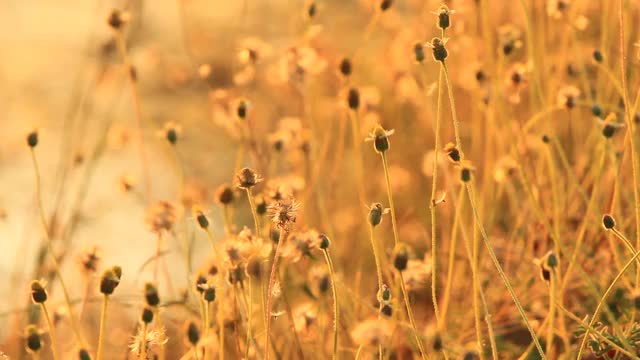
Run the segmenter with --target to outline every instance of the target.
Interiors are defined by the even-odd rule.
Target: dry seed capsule
[[[360,104],[360,95],[358,89],[354,88],[350,88],[348,92],[348,97],[347,99],[349,108],[355,111],[359,108]]]
[[[603,56],[601,52],[597,49],[595,49],[592,54],[594,61],[596,61],[598,63],[602,63],[603,59]]]
[[[441,5],[439,9],[438,9],[436,13],[438,17],[438,28],[445,30],[450,27],[450,15],[454,12],[449,10],[449,8],[445,5]]]
[[[435,60],[436,61],[444,62],[445,60],[448,56],[448,52],[446,48],[445,47],[445,41],[439,38],[435,37],[431,40],[430,45],[431,49],[432,47],[434,61]]]
[[[389,9],[392,6],[393,2],[392,0],[382,0],[379,7],[381,11],[385,11]]]
[[[149,324],[153,321],[154,315],[154,313],[152,309],[148,307],[144,307],[141,316],[141,321],[144,323]]]
[[[196,346],[200,339],[200,331],[198,327],[195,322],[191,321],[188,323],[187,330],[187,339],[189,343],[193,346]]]
[[[83,348],[78,351],[78,359],[81,360],[91,360],[91,357],[89,351]]]
[[[416,62],[421,63],[423,62],[425,58],[424,47],[422,44],[423,43],[416,43],[414,46],[414,55]]]
[[[105,295],[111,295],[120,282],[122,272],[120,266],[115,266],[105,271],[102,276],[100,284],[100,292]]]
[[[407,245],[403,244],[404,243],[399,243],[394,250],[393,257],[393,264],[396,269],[401,272],[405,270],[407,267],[409,256]]]
[[[323,250],[325,250],[329,248],[330,244],[330,239],[324,234],[319,234],[320,243],[319,244],[319,248]]]
[[[393,310],[391,304],[383,304],[381,308],[380,309],[380,313],[385,316],[390,317],[392,316],[393,312]]]
[[[198,223],[201,228],[206,230],[209,226],[210,224],[206,216],[200,211],[198,211],[196,217]]]
[[[615,135],[616,129],[613,125],[606,123],[608,124],[604,124],[602,131],[602,135],[606,138],[610,138],[614,136],[612,135]]]
[[[352,72],[352,64],[349,58],[343,58],[340,63],[339,65],[339,69],[341,74],[346,77],[350,76]]]
[[[43,303],[47,300],[48,296],[47,292],[43,284],[39,281],[35,280],[30,283],[32,301],[35,303]]]
[[[605,229],[609,230],[614,228],[616,224],[614,219],[611,215],[607,214],[605,214],[602,219],[602,223]]]
[[[26,347],[27,351],[32,353],[36,353],[40,351],[42,347],[42,341],[40,333],[36,326],[32,325],[28,325],[25,329],[25,333]]]
[[[450,161],[454,162],[452,163],[456,163],[461,160],[461,156],[459,151],[453,143],[449,142],[445,146],[443,150],[447,155]]]
[[[154,307],[158,306],[160,301],[158,291],[156,286],[152,283],[146,283],[145,286],[144,293],[146,302],[148,306]]]
[[[248,189],[253,187],[263,180],[261,178],[253,169],[247,168],[243,168],[237,173],[236,178],[237,184],[239,188]],[[226,198],[219,197],[220,202],[224,204],[223,200],[228,200]]]
[[[378,203],[373,203],[370,207],[368,218],[370,224],[375,227],[381,223],[382,217],[384,210],[382,204]]]
[[[28,133],[26,138],[28,146],[31,148],[35,148],[38,144],[39,140],[38,131],[36,130],[34,130]]]

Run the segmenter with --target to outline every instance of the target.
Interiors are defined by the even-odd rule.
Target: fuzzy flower
[[[146,330],[146,337],[141,326],[139,327],[136,335],[132,337],[129,347],[132,353],[139,355],[144,347],[146,349],[147,359],[155,359],[154,355],[160,347],[168,342],[165,329],[164,327],[158,327]]]
[[[152,232],[159,233],[164,230],[167,231],[171,231],[176,220],[176,211],[174,206],[170,203],[166,201],[159,201],[147,208],[145,219],[148,227]]]
[[[293,262],[297,262],[305,256],[310,255],[311,251],[318,248],[321,240],[320,235],[316,230],[310,230],[303,232],[296,232],[291,234],[285,247],[282,256],[285,258],[291,258]]]
[[[267,212],[273,223],[278,229],[289,230],[294,223],[295,223],[299,207],[300,207],[299,203],[292,198],[288,197],[276,201],[268,206]]]

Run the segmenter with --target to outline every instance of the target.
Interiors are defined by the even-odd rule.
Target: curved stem
[[[333,346],[333,350],[332,359],[337,359],[338,341],[338,333],[339,325],[338,327],[339,319],[339,310],[337,293],[335,277],[335,273],[333,265],[328,249],[324,249],[323,252],[329,271],[331,282],[333,298],[333,309],[334,315],[333,330],[334,334],[333,339],[334,341]]]

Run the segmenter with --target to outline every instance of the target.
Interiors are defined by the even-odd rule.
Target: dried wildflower
[[[547,15],[555,19],[559,19],[563,17],[568,11],[571,1],[569,0],[547,0],[546,7]]]
[[[385,214],[389,213],[390,209],[388,208],[383,208],[382,204],[380,203],[373,203],[367,208],[369,209],[368,220],[370,224],[371,225],[375,227],[376,226],[380,224],[382,220],[382,215]]]
[[[268,206],[267,212],[273,223],[277,228],[285,230],[289,230],[291,226],[295,223],[298,210],[300,205],[292,197],[288,197],[283,199],[278,200]]]
[[[391,299],[391,289],[385,284],[383,284],[381,290],[380,288],[378,292],[376,295],[377,299],[380,304],[386,304],[390,303]]]
[[[409,257],[409,249],[407,245],[403,243],[398,243],[395,247],[393,253],[393,265],[397,270],[401,272],[406,270]]]
[[[448,38],[442,38],[434,37],[431,41],[427,43],[427,46],[431,48],[433,53],[433,57],[435,61],[444,62],[448,56],[448,52],[445,46],[448,41]]]
[[[199,206],[194,206],[192,210],[192,212],[195,217],[198,224],[202,229],[206,230],[209,226],[210,225],[209,221],[207,217]]]
[[[347,99],[348,107],[353,110],[355,111],[359,108],[360,104],[360,94],[357,88],[350,88],[348,92]]]
[[[144,346],[147,355],[153,354],[168,341],[164,327],[157,327],[149,329],[145,333],[141,327],[139,327],[136,335],[132,337],[132,340],[129,346],[131,353],[140,354]]]
[[[203,300],[210,303],[214,301],[216,297],[216,288],[212,281],[211,280],[207,280],[206,282],[198,285],[199,290],[201,290],[201,295]]]
[[[110,27],[115,30],[121,30],[121,28],[129,22],[130,16],[128,12],[119,10],[115,8],[109,15],[107,22]]]
[[[48,298],[48,294],[45,288],[46,284],[46,281],[33,280],[30,284],[31,293],[31,297],[33,302],[38,304],[46,302],[47,298]]]
[[[380,126],[378,124],[369,134],[365,141],[373,141],[375,152],[382,153],[390,149],[390,145],[388,137],[394,134],[394,130],[386,130]]]
[[[448,143],[447,143],[443,149],[443,151],[447,154],[448,158],[451,162],[456,163],[460,162],[461,158],[460,152],[457,148],[454,143],[450,142]]]
[[[558,91],[557,102],[558,106],[564,107],[569,110],[574,108],[576,103],[577,98],[580,96],[581,92],[577,87],[573,86],[565,86]]]
[[[144,294],[147,305],[154,307],[158,306],[160,302],[160,300],[157,287],[155,284],[149,282],[144,284]]]
[[[201,273],[197,275],[195,281],[195,289],[201,296],[203,292],[204,291],[202,286],[201,288],[201,286],[206,284],[208,280],[207,276],[204,274]]]
[[[593,60],[598,63],[602,63],[603,59],[603,55],[601,51],[597,49],[594,49],[592,53]]]
[[[331,243],[331,242],[327,235],[326,235],[322,233],[318,235],[318,236],[320,240],[318,247],[323,250],[324,250],[328,249]]]
[[[238,188],[245,189],[249,189],[253,187],[259,183],[263,181],[262,177],[256,173],[253,169],[247,168],[242,168],[236,175],[236,184]]]
[[[176,221],[176,211],[174,206],[170,203],[166,201],[158,201],[147,209],[145,217],[148,228],[153,232],[158,233],[164,230],[167,231],[171,231]]]
[[[28,325],[24,331],[24,336],[26,343],[25,345],[28,352],[33,353],[37,353],[41,350],[42,346],[42,340],[41,336],[42,334],[40,330],[34,325]]]
[[[247,99],[241,98],[236,100],[235,106],[234,106],[237,118],[243,120],[247,118],[248,112],[250,108],[250,103]]]
[[[442,4],[437,11],[431,13],[438,17],[438,28],[445,30],[449,27],[450,27],[450,15],[456,12],[454,10],[450,10],[446,5]]]
[[[82,271],[86,273],[95,273],[97,270],[101,260],[102,256],[101,252],[97,246],[93,245],[86,248],[79,254],[79,261]]]
[[[460,165],[460,180],[465,183],[470,181],[471,179],[472,174],[475,170],[475,167],[472,166],[470,161],[466,161],[461,162]]]
[[[122,269],[118,266],[113,266],[112,268],[105,270],[102,276],[100,284],[100,292],[105,295],[111,295],[120,282],[122,274]]]
[[[303,232],[296,232],[291,234],[285,247],[282,252],[282,258],[291,258],[293,262],[297,262],[304,257],[310,255],[312,250],[319,248],[321,240],[319,233],[315,230],[310,230]]]
[[[522,31],[518,28],[510,24],[509,24],[498,27],[498,33],[499,43],[504,54],[506,56],[510,55],[514,50],[522,47]]]
[[[391,336],[394,327],[386,320],[382,319],[369,319],[357,324],[351,332],[351,336],[356,344],[368,347],[374,348],[380,345],[387,344]]]

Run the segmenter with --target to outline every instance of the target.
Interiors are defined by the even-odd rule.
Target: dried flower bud
[[[144,307],[141,316],[141,321],[144,323],[149,324],[153,321],[154,315],[154,313],[152,309],[148,307]]]
[[[38,144],[39,140],[38,131],[36,130],[32,130],[32,131],[28,133],[26,138],[28,146],[31,148],[35,148]]]
[[[450,15],[454,13],[454,11],[449,9],[446,5],[442,4],[439,8],[434,14],[438,16],[438,28],[444,30],[450,27]]]
[[[473,351],[466,351],[463,356],[463,360],[479,360],[480,358],[480,357],[477,352]]]
[[[205,275],[203,274],[199,274],[196,278],[195,283],[195,287],[196,291],[202,295],[203,291],[203,289],[202,285],[206,284],[207,283],[207,279]]]
[[[460,162],[461,158],[460,153],[459,151],[453,143],[449,142],[445,146],[443,150],[447,155],[450,161],[454,163]]]
[[[255,202],[256,209],[256,213],[261,216],[265,215],[267,212],[268,205],[264,197],[262,196],[258,196],[260,197],[256,197]]]
[[[325,250],[329,248],[330,244],[330,239],[324,234],[319,234],[320,243],[319,244],[319,248],[323,250]]]
[[[380,5],[379,7],[381,11],[385,11],[389,9],[392,6],[393,2],[392,0],[381,0]]]
[[[127,23],[129,18],[128,13],[120,11],[121,10],[115,9],[110,13],[110,14],[107,20],[109,26],[115,30],[119,30]]]
[[[200,227],[205,230],[209,227],[210,224],[208,219],[201,210],[196,210],[196,219]]]
[[[460,177],[461,181],[466,183],[470,181],[472,176],[472,172],[476,169],[467,161],[465,161],[461,163]]]
[[[391,305],[392,304],[383,304],[380,309],[380,313],[385,316],[387,317],[391,317],[393,313],[393,309]]]
[[[187,326],[187,339],[189,343],[193,346],[196,346],[200,339],[200,331],[196,323],[192,321],[190,321]]]
[[[371,226],[377,226],[381,223],[382,219],[382,215],[386,213],[388,210],[383,208],[382,204],[378,203],[372,203],[369,209],[368,220]]]
[[[248,112],[249,106],[248,102],[243,99],[238,102],[237,106],[236,111],[238,118],[243,119],[247,118],[246,117]]]
[[[549,252],[546,256],[546,266],[551,269],[553,269],[557,267],[558,265],[558,259],[555,253],[551,252]]]
[[[543,143],[548,144],[549,144],[551,140],[548,135],[544,134],[541,139]]]
[[[432,48],[434,61],[444,62],[448,56],[448,52],[445,45],[448,40],[447,38],[442,39],[435,37],[427,45]]]
[[[78,359],[81,360],[91,360],[91,357],[89,351],[83,348],[78,351]]]
[[[236,174],[236,178],[237,186],[244,189],[249,189],[253,187],[257,184],[263,180],[253,169],[247,168],[243,168]]]
[[[119,285],[122,273],[120,266],[114,266],[103,273],[100,284],[100,292],[105,295],[111,295],[117,286]]]
[[[32,301],[35,303],[43,303],[47,300],[48,296],[47,292],[43,283],[37,280],[35,280],[30,283]]]
[[[596,104],[594,104],[591,109],[592,115],[596,117],[601,117],[602,115],[602,110],[600,106]]]
[[[355,111],[359,108],[360,104],[360,95],[358,89],[354,88],[350,88],[348,92],[348,97],[347,99],[349,108]]]
[[[339,69],[341,74],[346,77],[350,76],[352,72],[352,64],[349,58],[343,58],[340,63],[339,65]]]
[[[611,215],[607,214],[605,214],[604,216],[603,214],[602,222],[605,229],[609,230],[614,228],[616,224],[614,219]]]
[[[399,243],[395,248],[393,254],[393,264],[396,269],[401,272],[405,270],[407,266],[409,258],[409,253],[407,245],[403,244],[404,243]]]
[[[316,5],[313,1],[308,4],[306,13],[309,18],[313,18],[316,14],[317,10],[317,6]]]
[[[390,143],[388,137],[394,133],[394,130],[386,130],[378,125],[372,131],[367,138],[366,141],[373,141],[375,152],[382,153],[390,149]]]
[[[160,302],[160,300],[157,288],[154,283],[146,283],[144,287],[144,294],[147,305],[151,306],[152,307],[158,306]]]
[[[228,205],[234,201],[235,195],[233,188],[226,184],[224,184],[219,186],[216,190],[215,195],[215,200],[219,203],[223,205]],[[245,180],[248,182],[252,182],[250,174],[244,174],[241,176],[250,176]],[[240,181],[240,172],[237,176],[238,182]],[[254,177],[258,175],[254,173]],[[251,171],[253,170],[247,169]]]
[[[391,291],[389,287],[385,284],[383,284],[381,289],[380,290],[378,295],[379,297],[379,302],[386,304],[390,302],[391,298]]]
[[[204,300],[208,302],[212,302],[214,301],[216,297],[216,293],[215,289],[216,288],[211,286],[204,289],[202,296]]]
[[[612,138],[616,131],[616,127],[609,123],[605,123],[602,130],[602,135],[606,138]]]

